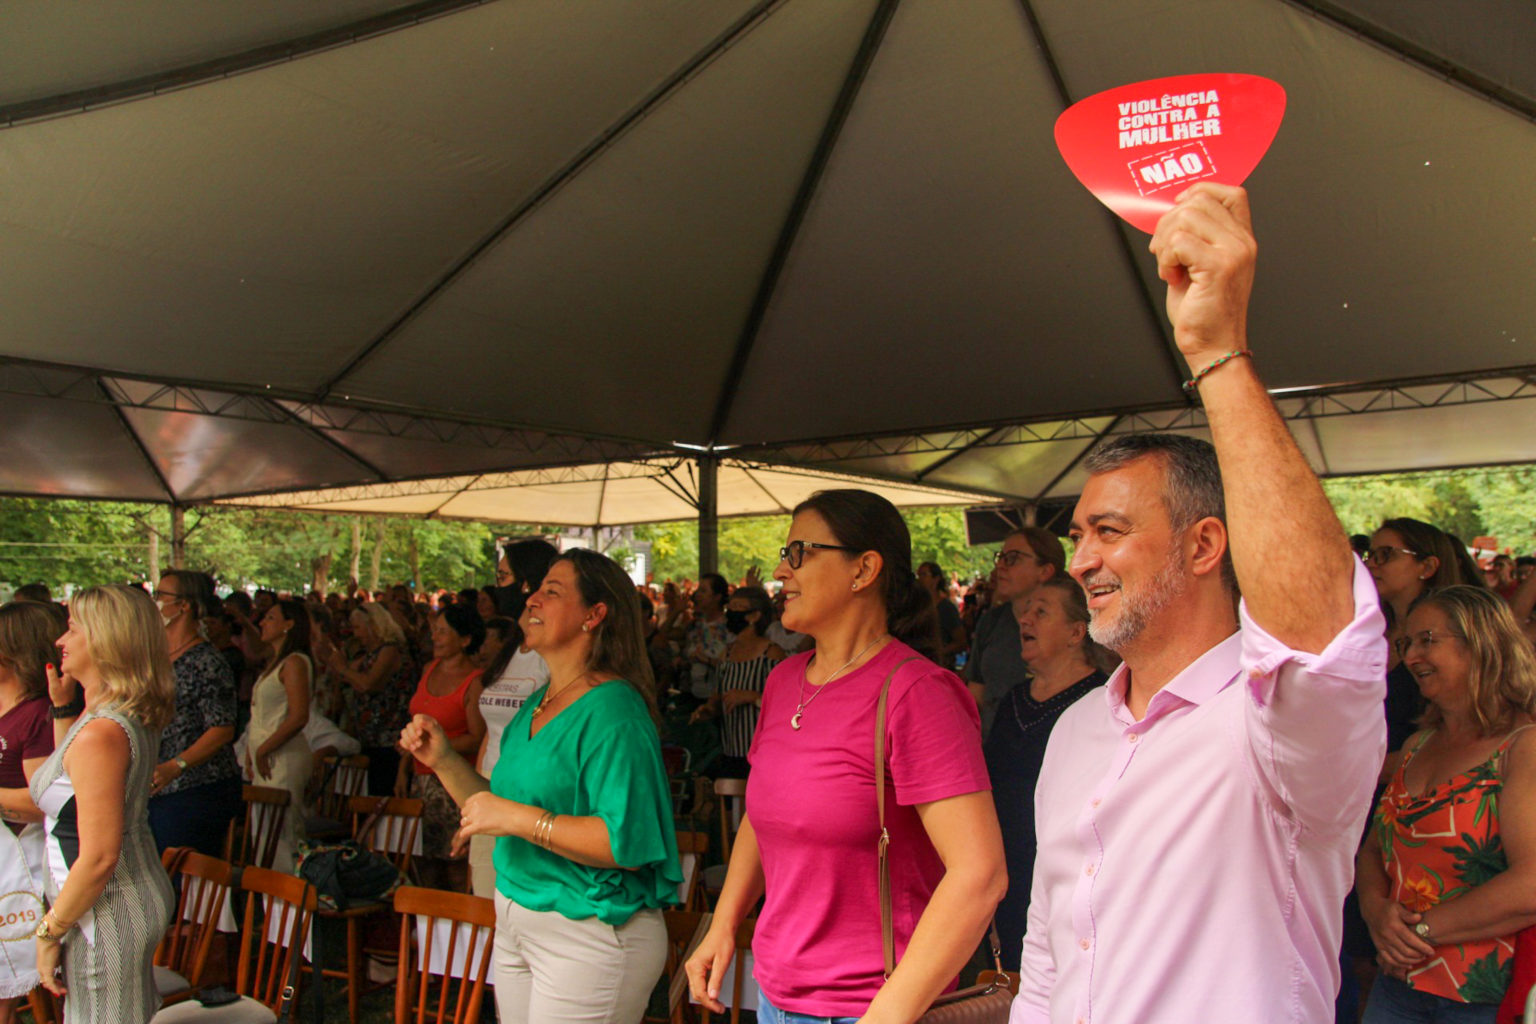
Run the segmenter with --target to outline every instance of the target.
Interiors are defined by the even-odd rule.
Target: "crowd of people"
[[[158,1005],[149,964],[171,915],[172,891],[158,853],[176,845],[220,856],[247,780],[291,794],[274,866],[291,870],[322,755],[366,754],[369,793],[413,796],[423,803],[421,882],[495,901],[493,991],[503,1022],[638,1021],[667,960],[666,909],[683,883],[663,740],[713,736],[699,770],[746,780],[745,805],[711,923],[682,965],[693,999],[718,1012],[742,926],[751,918],[759,1021],[914,1021],[960,976],[993,922],[1017,987],[1012,1022],[1258,1020],[1371,1022],[1493,1021],[1536,977],[1536,558],[1476,563],[1461,540],[1428,522],[1390,517],[1371,535],[1348,538],[1255,373],[1242,326],[1255,258],[1244,193],[1207,184],[1189,192],[1152,237],[1175,335],[1211,425],[1212,443],[1177,435],[1119,436],[1093,450],[1067,540],[1030,525],[1004,539],[989,578],[967,587],[915,553],[904,520],[884,498],[855,489],[822,491],[796,506],[772,576],[638,586],[604,554],[523,540],[503,549],[493,585],[419,601],[410,587],[347,595],[225,594],[203,572],[167,570],[153,587],[91,586],[60,605],[31,589],[0,609],[0,889],[38,893],[35,942],[8,944],[0,972],[0,1024],[36,983],[63,997],[65,1021],[147,1021]]]

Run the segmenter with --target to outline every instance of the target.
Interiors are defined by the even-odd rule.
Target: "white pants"
[[[496,1002],[502,1024],[638,1024],[665,965],[667,938],[662,913],[655,909],[642,910],[617,929],[594,917],[576,922],[554,911],[532,911],[496,893],[497,926],[494,943],[493,968]]]
[[[474,895],[489,899],[494,897],[496,893],[495,882],[496,878],[493,855],[496,837],[487,835],[475,835],[470,838],[469,859],[471,890]]]

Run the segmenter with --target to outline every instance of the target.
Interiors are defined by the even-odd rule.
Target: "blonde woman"
[[[65,995],[64,1024],[109,1020],[128,1023],[148,1021],[160,1006],[151,971],[152,953],[170,918],[173,902],[171,885],[157,854],[146,811],[161,731],[172,717],[175,690],[162,616],[150,596],[137,588],[113,586],[86,589],[73,598],[67,631],[59,641],[62,672],[46,667],[57,749],[31,777],[31,794],[46,818],[48,910],[36,932],[37,963],[43,986],[56,995]]]
[[[378,602],[360,604],[349,616],[353,632],[363,652],[349,664],[333,649],[328,663],[332,674],[349,685],[343,696],[348,728],[362,745],[362,753],[369,758],[368,793],[383,796],[392,793],[400,761],[396,745],[401,730],[409,719],[408,706],[416,682],[407,639],[395,617]]]

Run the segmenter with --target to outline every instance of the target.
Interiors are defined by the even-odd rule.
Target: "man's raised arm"
[[[1246,319],[1257,251],[1244,190],[1203,182],[1182,193],[1176,206],[1160,220],[1150,246],[1168,290],[1167,307],[1178,347],[1198,384],[1222,472],[1230,547],[1237,577],[1252,620],[1292,650],[1318,653],[1354,619],[1352,550],[1332,507],[1266,391],[1247,352]]]

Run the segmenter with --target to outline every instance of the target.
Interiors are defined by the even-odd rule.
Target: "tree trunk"
[[[414,525],[412,525],[408,537],[408,558],[411,575],[416,595],[423,594],[423,588],[420,570],[418,548]]]
[[[178,504],[173,504],[170,509],[171,515],[171,542],[172,550],[171,554],[172,566],[177,569],[185,568],[186,540],[185,507]]]
[[[371,557],[370,575],[368,589],[370,595],[378,591],[380,583],[381,565],[385,542],[385,523],[383,519],[376,519],[374,523],[375,527],[375,541]]]
[[[158,588],[160,579],[159,560],[159,554],[160,534],[151,526],[146,524],[146,529],[148,536],[148,571],[147,575],[152,589]]]
[[[333,554],[328,552],[311,560],[312,580],[311,585],[313,592],[319,595],[323,598],[327,593],[329,581],[329,574],[334,558]]]
[[[356,592],[360,575],[360,567],[362,547],[362,523],[360,517],[353,517],[351,521],[351,536],[352,542],[351,555],[348,579],[348,595]]]

